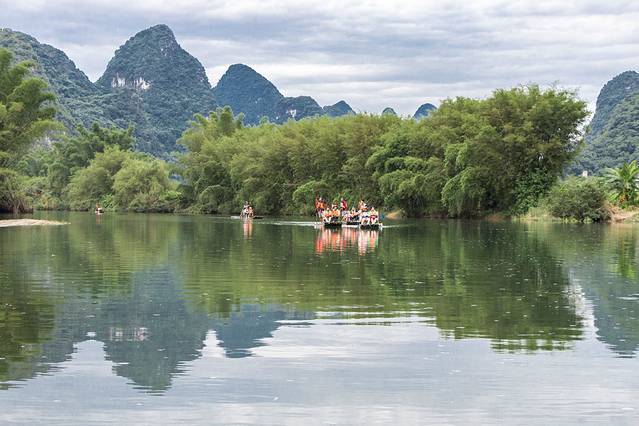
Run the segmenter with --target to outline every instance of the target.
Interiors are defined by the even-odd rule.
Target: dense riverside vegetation
[[[114,128],[106,129],[94,124],[91,129],[79,127],[75,136],[66,137],[54,144],[52,149],[40,148],[34,150],[19,163],[23,172],[30,176],[26,181],[26,191],[39,209],[57,209],[90,210],[99,202],[104,208],[138,211],[156,211],[167,212],[176,211],[178,196],[174,190],[177,184],[169,178],[169,167],[166,162],[146,154],[132,151],[135,141],[132,135],[132,128],[124,130]]]
[[[554,89],[543,90],[535,85],[507,90],[498,90],[485,100],[462,98],[447,100],[427,120],[417,121],[400,118],[391,114],[350,116],[331,119],[325,117],[286,123],[280,126],[264,123],[256,127],[242,127],[241,118],[234,118],[229,107],[205,117],[198,115],[179,141],[188,150],[181,160],[185,182],[182,186],[184,202],[197,212],[228,212],[238,210],[244,200],[250,200],[261,213],[309,213],[314,196],[321,195],[331,200],[343,196],[352,201],[363,198],[376,205],[401,209],[410,215],[478,216],[493,212],[521,213],[536,204],[555,182],[563,169],[576,154],[581,136],[579,129],[586,116],[586,105],[571,92]]]

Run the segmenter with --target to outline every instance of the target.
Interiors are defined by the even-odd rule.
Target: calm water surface
[[[87,424],[101,423],[176,424],[259,424],[486,423],[639,423],[639,225],[593,226],[442,221],[397,222],[381,231],[321,231],[304,221],[266,220],[247,225],[237,220],[201,216],[42,214],[37,217],[70,221],[68,227],[0,228],[0,423]]]

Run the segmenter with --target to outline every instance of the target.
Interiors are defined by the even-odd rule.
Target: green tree
[[[568,162],[574,157],[581,142],[581,126],[587,115],[585,102],[578,100],[573,92],[551,88],[542,90],[534,84],[526,87],[495,91],[491,97],[482,101],[470,100],[462,98],[445,102],[433,115],[434,131],[450,137],[445,152],[445,161],[449,179],[442,192],[442,199],[451,215],[475,215],[493,211],[508,211],[520,213],[535,205],[540,196],[547,192]],[[522,190],[534,183],[535,192]]]
[[[610,187],[612,199],[622,207],[626,207],[636,205],[639,201],[639,166],[634,159],[632,162],[624,164],[617,168],[610,168],[606,169],[604,174],[607,185]]]
[[[152,160],[144,158],[128,158],[113,178],[113,194],[116,205],[126,210],[141,211],[172,211],[175,207],[174,203],[178,199],[177,194],[171,192],[172,188],[165,162],[158,160]]]
[[[131,150],[135,143],[135,139],[133,135],[133,128],[121,129],[114,127],[105,129],[95,122],[89,129],[79,126],[75,135],[66,137],[54,144],[47,172],[50,186],[55,195],[60,196],[74,174],[79,170],[87,167],[96,154],[104,152],[107,147],[118,147],[121,151]]]
[[[21,62],[17,64],[12,64],[12,53],[5,49],[0,49],[0,166],[11,166],[15,160],[27,150],[35,140],[42,137],[59,126],[53,119],[55,112],[53,105],[55,97],[52,93],[46,92],[47,86],[43,80],[38,78],[29,76],[30,68],[34,65],[29,62]]]
[[[331,202],[343,196],[353,203],[362,198],[373,205],[401,209],[412,216],[424,215],[474,216],[496,211],[519,213],[536,204],[554,183],[579,146],[581,134],[579,129],[586,115],[585,103],[577,99],[574,93],[553,88],[542,90],[536,85],[495,92],[485,100],[461,98],[446,101],[426,119],[418,121],[387,115],[378,116],[361,114],[337,118],[320,117],[287,122],[281,126],[264,122],[257,126],[244,128],[229,108],[218,110],[207,117],[197,115],[180,140],[187,150],[180,160],[184,201],[194,211],[217,213],[235,211],[248,199],[260,213],[310,213],[313,209],[312,199],[321,195]]]
[[[21,62],[17,64],[12,64],[12,55],[7,49],[0,49],[0,211],[24,211],[29,209],[28,201],[24,189],[24,180],[16,171],[19,161],[36,140],[44,137],[60,126],[54,121],[55,109],[53,105],[54,95],[46,91],[46,83],[41,79],[29,76],[30,69],[33,64],[29,62]]]
[[[70,182],[64,191],[65,195],[68,199],[70,207],[75,210],[88,210],[94,207],[95,204],[99,202],[103,204],[108,208],[115,206],[108,202],[108,196],[113,193],[114,176],[119,172],[123,165],[133,154],[129,152],[123,151],[117,146],[109,147],[102,153],[98,153],[86,168],[80,169],[74,174]]]

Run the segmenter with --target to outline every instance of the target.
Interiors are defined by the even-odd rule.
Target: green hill
[[[204,69],[200,62],[179,46],[169,26],[158,25],[142,31],[131,38],[115,52],[104,73],[95,84],[101,88],[112,93],[112,102],[106,107],[109,118],[123,126],[131,116],[135,122],[139,149],[156,154],[162,154],[176,149],[175,142],[186,127],[186,123],[196,113],[206,114],[216,107],[211,88]]]
[[[279,100],[275,107],[274,114],[275,112],[274,122],[281,123],[288,121],[290,119],[298,120],[310,117],[323,115],[324,111],[314,99],[308,96],[299,96],[297,97],[286,97]]]
[[[94,120],[104,124],[114,124],[105,115],[102,106],[109,94],[92,83],[84,73],[60,50],[48,45],[40,43],[34,38],[29,35],[8,29],[0,29],[0,47],[6,48],[12,51],[17,61],[28,60],[34,62],[34,74],[42,78],[48,83],[50,88],[58,97],[58,118],[68,126],[79,124],[90,125]]]
[[[632,71],[627,71],[611,79],[602,89],[597,100],[596,111],[590,125],[590,129],[585,138],[585,145],[575,164],[570,170],[574,173],[581,173],[582,169],[592,173],[598,173],[606,167],[615,167],[619,165],[639,158],[639,73]]]
[[[236,114],[240,112],[244,113],[245,117],[244,122],[247,124],[255,124],[259,123],[260,119],[265,116],[271,118],[273,117],[273,112],[277,103],[283,96],[273,84],[263,76],[248,66],[243,64],[234,64],[229,67],[214,89],[215,96],[220,105],[229,105]]]
[[[325,114],[331,117],[337,117],[339,116],[355,114],[355,112],[350,106],[350,105],[343,100],[341,100],[333,105],[325,106],[322,108]]]
[[[433,104],[429,103],[424,103],[417,109],[413,116],[414,119],[419,120],[426,117],[431,113],[437,109]]]

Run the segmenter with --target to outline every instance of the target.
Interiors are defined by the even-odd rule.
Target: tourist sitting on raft
[[[375,208],[373,207],[372,206],[370,210],[366,209],[361,213],[361,222],[360,220],[361,225],[375,225],[379,223],[379,215]]]
[[[341,218],[341,213],[337,205],[333,204],[330,209],[324,210],[322,214],[322,219],[324,223],[339,223]]]
[[[348,223],[355,224],[359,224],[360,220],[360,213],[362,213],[354,208],[347,212],[346,213],[345,218],[347,222]]]

